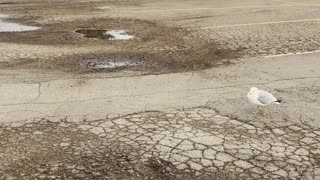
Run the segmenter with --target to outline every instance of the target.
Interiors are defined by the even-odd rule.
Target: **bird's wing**
[[[271,93],[261,90],[259,90],[258,95],[258,99],[257,97],[258,101],[259,101],[263,104],[266,105],[273,102],[277,101],[277,100]]]

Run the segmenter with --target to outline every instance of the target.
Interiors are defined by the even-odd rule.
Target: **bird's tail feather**
[[[281,104],[282,100],[283,99],[277,99],[277,100],[272,103],[274,104]]]

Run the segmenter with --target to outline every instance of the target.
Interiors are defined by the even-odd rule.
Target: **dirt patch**
[[[208,52],[205,57],[200,53],[191,55],[188,53],[178,55],[174,54],[139,52],[115,52],[95,54],[92,53],[88,54],[72,55],[68,56],[56,57],[45,59],[19,59],[18,61],[6,62],[0,62],[0,67],[4,69],[31,69],[54,70],[60,70],[64,72],[73,73],[77,74],[82,73],[111,72],[118,71],[126,69],[127,70],[140,71],[149,74],[158,74],[172,72],[180,72],[201,69],[205,69],[213,66],[217,66],[225,63],[229,63],[229,61],[224,61],[234,54],[232,54],[225,50],[214,50]],[[204,49],[199,49],[200,51]]]

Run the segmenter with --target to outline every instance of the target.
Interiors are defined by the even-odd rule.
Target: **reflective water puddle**
[[[134,39],[134,36],[127,34],[127,32],[123,30],[109,30],[111,31],[105,30],[87,29],[79,29],[81,30],[76,30],[77,34],[78,33],[84,34],[84,37],[89,38],[95,38],[109,40],[127,40]]]
[[[130,35],[127,34],[126,31],[122,30],[110,30],[112,31],[108,31],[105,33],[107,36],[111,36],[112,38],[109,39],[111,40],[129,40],[134,38],[134,36]]]
[[[80,65],[83,70],[111,70],[115,69],[132,67],[136,66],[141,65],[144,63],[136,61],[121,59],[123,60],[118,61],[110,59],[103,60],[95,59],[89,59],[81,62]]]
[[[4,22],[4,18],[5,19],[9,17],[8,15],[0,14],[0,32],[17,32],[32,31],[40,29],[39,27],[29,26],[18,24],[19,23]]]

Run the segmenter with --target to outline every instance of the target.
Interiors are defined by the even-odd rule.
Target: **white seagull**
[[[259,111],[259,107],[261,106],[265,107],[264,114],[262,115],[266,115],[267,114],[268,106],[272,104],[280,104],[281,102],[281,100],[279,100],[276,98],[270,93],[263,90],[259,90],[259,89],[255,87],[251,87],[250,90],[247,95],[248,101],[253,104],[257,106],[257,111],[253,114],[257,114]],[[270,113],[270,110],[269,111]]]

